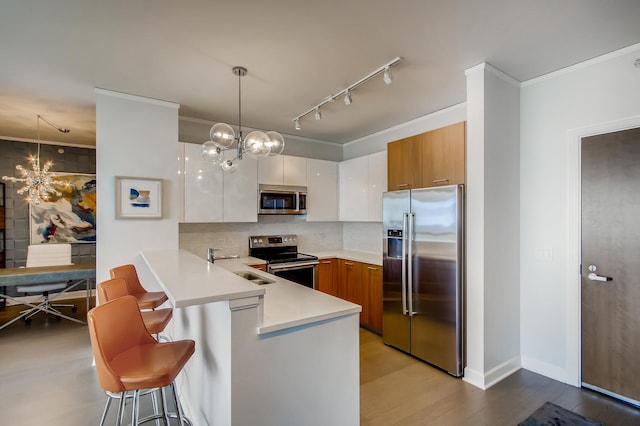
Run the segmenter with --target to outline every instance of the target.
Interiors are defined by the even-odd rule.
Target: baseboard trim
[[[484,373],[470,368],[465,368],[464,376],[463,380],[470,384],[475,386],[481,389],[486,390],[522,368],[520,357],[516,356]]]
[[[533,372],[563,383],[578,387],[581,385],[577,384],[570,380],[566,370],[555,365],[551,364],[529,357],[522,357],[522,362],[523,368]]]

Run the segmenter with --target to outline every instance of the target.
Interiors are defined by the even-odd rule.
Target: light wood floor
[[[567,409],[607,425],[640,425],[640,410],[591,391],[573,387],[525,370],[521,370],[489,389],[484,391],[384,344],[379,336],[361,328],[360,335],[361,381],[361,425],[404,425],[516,425],[527,417],[547,400]]]
[[[524,370],[513,375],[487,391],[483,391],[383,344],[380,337],[361,329],[361,425],[516,425],[547,400],[608,425],[640,425],[640,410],[588,391],[575,388]],[[91,365],[92,356],[87,327],[67,321],[45,320],[41,317],[28,326],[17,323],[0,332],[0,424],[16,426],[46,425],[81,426],[97,424],[106,400]]]

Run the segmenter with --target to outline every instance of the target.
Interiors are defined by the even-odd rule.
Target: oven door
[[[311,262],[297,262],[289,263],[271,264],[267,265],[267,272],[277,276],[313,289],[315,289],[317,278],[317,273],[318,261]]]

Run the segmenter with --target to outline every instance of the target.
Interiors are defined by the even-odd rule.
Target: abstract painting
[[[59,196],[51,194],[48,200],[35,205],[31,203],[30,210],[30,234],[31,244],[46,243],[92,243],[96,241],[96,177],[92,174],[62,174],[56,173],[56,179],[67,183],[68,185],[59,185],[55,187],[63,194]]]
[[[116,177],[116,218],[121,219],[158,219],[162,218],[162,180],[160,179],[129,177]]]

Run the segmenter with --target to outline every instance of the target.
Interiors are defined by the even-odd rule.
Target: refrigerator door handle
[[[401,281],[402,301],[402,305],[403,315],[408,315],[407,302],[407,238],[408,220],[409,214],[404,212],[403,216],[402,235],[402,252]]]
[[[414,229],[414,225],[415,213],[409,213],[408,218],[408,233],[406,238],[408,249],[407,274],[408,277],[407,282],[407,293],[408,315],[412,317],[415,313],[414,309],[413,296],[413,249]]]

